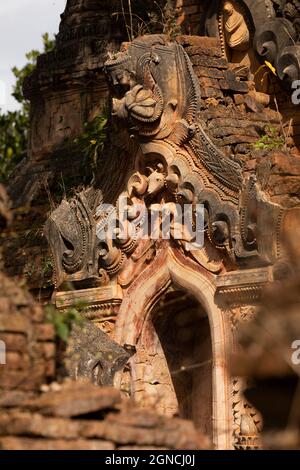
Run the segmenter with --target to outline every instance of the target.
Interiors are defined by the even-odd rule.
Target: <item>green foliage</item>
[[[28,52],[25,56],[28,62],[20,69],[16,67],[13,67],[12,71],[16,79],[16,82],[14,86],[12,95],[16,100],[16,101],[22,105],[22,111],[29,113],[29,105],[28,101],[24,98],[22,90],[24,79],[30,75],[34,70],[36,66],[38,56],[42,53],[48,53],[53,49],[55,44],[54,39],[50,39],[49,34],[45,33],[42,37],[43,41],[43,51],[35,50]]]
[[[94,180],[96,174],[99,162],[99,157],[103,151],[105,142],[107,135],[108,112],[106,108],[104,108],[102,114],[96,117],[90,122],[86,122],[84,125],[84,130],[83,134],[75,139],[74,142],[82,153],[83,161],[83,167],[85,170],[85,174],[87,169],[91,170],[92,175],[86,174],[87,179],[91,176]]]
[[[38,257],[34,259],[31,258],[26,264],[24,270],[24,274],[29,282],[39,283],[43,289],[53,285],[52,275],[53,271],[53,262],[51,256],[45,256],[40,258]]]
[[[173,0],[167,0],[166,4],[164,8],[163,17],[164,28],[163,32],[168,35],[170,40],[174,40],[178,35],[182,34],[181,28],[179,24],[178,26],[177,19],[177,15],[175,5],[176,2]]]
[[[25,270],[24,274],[25,274],[28,279],[31,279],[33,276],[35,272],[35,264],[32,262],[31,262],[27,264]]]
[[[82,303],[77,303],[65,310],[58,310],[54,305],[50,305],[46,306],[46,320],[54,326],[57,335],[62,341],[67,342],[71,332],[72,325],[82,325],[85,321],[81,314],[85,307]]]
[[[49,257],[44,257],[41,264],[41,274],[43,279],[43,283],[42,288],[46,288],[53,285],[53,281],[52,276],[54,267],[52,257],[48,256]]]
[[[33,50],[26,54],[27,63],[21,68],[14,67],[12,70],[16,80],[12,95],[20,105],[20,109],[13,112],[9,111],[5,113],[0,112],[0,182],[6,183],[16,164],[20,162],[26,154],[29,123],[29,103],[23,96],[22,90],[24,79],[32,73],[36,66],[37,58],[41,53],[39,50]],[[43,52],[49,52],[54,46],[54,40],[49,38],[49,34],[43,34]]]
[[[42,272],[44,276],[46,276],[53,272],[53,261],[51,257],[47,257],[43,259],[41,267]]]
[[[285,136],[281,135],[279,130],[273,126],[267,125],[265,128],[265,134],[262,135],[258,141],[253,144],[253,148],[263,150],[269,150],[280,149],[285,146]]]
[[[26,154],[28,127],[28,118],[27,114],[20,111],[15,111],[13,112],[9,111],[4,114],[0,114],[0,182],[5,183],[16,164],[19,163]]]

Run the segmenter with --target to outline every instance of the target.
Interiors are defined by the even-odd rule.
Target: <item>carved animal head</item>
[[[148,181],[147,177],[138,172],[136,172],[129,180],[127,187],[127,190],[130,198],[133,195],[139,196],[144,195],[147,190],[148,185]]]
[[[151,170],[151,172],[148,178],[148,186],[147,195],[152,195],[156,194],[164,188],[165,184],[165,175],[164,175],[162,166],[158,165],[157,169],[153,170]]]

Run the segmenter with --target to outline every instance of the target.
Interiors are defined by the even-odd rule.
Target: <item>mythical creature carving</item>
[[[205,24],[206,34],[210,36],[220,36],[224,55],[233,62],[243,62],[250,66],[253,72],[258,68],[256,58],[263,63],[268,60],[275,68],[278,76],[286,85],[291,85],[293,81],[300,78],[300,2],[296,0],[266,0],[262,1],[246,0],[235,0],[231,1],[215,0],[211,5],[207,13]]]
[[[77,285],[84,284],[85,287],[99,285],[99,275],[96,230],[96,226],[92,211],[87,198],[87,196],[84,192],[79,194],[74,198],[69,201],[63,200],[59,207],[51,214],[45,226],[45,233],[47,237],[51,248],[55,269],[55,287],[59,289],[64,282],[72,282]]]

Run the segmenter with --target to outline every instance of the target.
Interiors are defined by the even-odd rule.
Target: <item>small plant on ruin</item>
[[[164,6],[162,6],[162,2],[154,1],[154,5],[156,6],[156,10],[148,14],[152,24],[158,26],[156,25],[160,25],[163,33],[167,35],[169,40],[172,41],[178,36],[182,34],[181,26],[178,23],[178,15],[176,7],[176,0],[167,0]]]
[[[31,279],[33,276],[35,272],[35,264],[32,262],[31,262],[26,265],[24,273],[27,278],[27,279]]]
[[[49,287],[53,285],[53,281],[52,277],[53,273],[53,260],[51,256],[47,256],[49,257],[44,257],[41,264],[41,271],[43,282],[43,283],[42,287],[45,288]]]
[[[46,313],[46,320],[54,326],[56,334],[62,341],[67,342],[71,332],[73,325],[82,325],[86,321],[81,314],[85,307],[85,305],[81,303],[77,303],[72,306],[68,308],[63,310],[59,310],[53,305],[49,305],[45,307]]]
[[[103,151],[105,142],[107,135],[108,112],[105,107],[102,114],[96,117],[90,122],[86,122],[84,125],[84,130],[83,134],[75,139],[74,142],[82,153],[83,159],[83,167],[88,174],[90,169],[92,179],[96,178],[95,177],[98,166],[100,156]],[[87,174],[87,177],[91,176]]]
[[[164,28],[163,32],[168,36],[171,41],[175,39],[178,36],[182,34],[181,28],[177,21],[178,18],[177,15],[175,4],[176,2],[173,0],[167,0],[163,13],[163,20]]]
[[[46,288],[53,285],[52,277],[53,267],[53,262],[51,256],[47,256],[40,258],[30,259],[25,266],[23,273],[27,280],[31,282],[33,280],[36,282],[40,282],[42,287]],[[26,245],[26,239],[25,242],[24,248]],[[37,242],[39,241],[37,238]]]
[[[285,138],[282,134],[281,136],[279,129],[275,127],[268,125],[265,128],[265,133],[260,137],[258,141],[253,144],[253,148],[261,150],[267,150],[282,149],[285,145]]]
[[[51,275],[53,268],[53,261],[51,257],[47,257],[43,259],[41,267],[42,272],[44,275],[45,276],[49,276],[50,273]]]
[[[133,24],[133,16],[131,0],[127,0],[129,22],[129,25],[126,17],[124,2],[125,1],[121,0],[121,4],[122,12],[124,19],[125,24],[128,36],[129,41],[132,41],[134,37]]]

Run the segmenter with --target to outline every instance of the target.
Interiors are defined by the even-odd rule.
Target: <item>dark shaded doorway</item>
[[[169,374],[178,404],[178,415],[182,418],[191,419],[197,428],[212,438],[212,345],[209,321],[206,313],[198,302],[191,296],[181,291],[170,289],[160,300],[153,309],[151,316],[152,323],[162,349]]]

